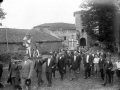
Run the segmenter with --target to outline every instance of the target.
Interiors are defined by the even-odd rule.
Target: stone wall
[[[62,47],[62,42],[56,42],[58,41],[54,42],[50,42],[40,43],[38,44],[38,48],[41,54],[43,52],[48,52],[52,50],[52,51],[56,51],[60,48]],[[23,46],[21,45],[23,44],[8,44],[9,50],[9,51],[13,51],[12,52],[18,51],[18,48]],[[7,52],[7,44],[0,44],[0,54],[3,53]]]

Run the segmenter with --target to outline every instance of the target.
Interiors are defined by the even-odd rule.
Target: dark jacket
[[[86,64],[87,62],[87,55],[84,55],[83,60],[83,64]],[[92,59],[91,61],[92,57],[93,56],[89,55],[88,63],[91,64],[91,63]]]
[[[77,60],[74,60],[74,56],[72,56],[71,63],[71,69],[75,70],[78,69],[79,65],[79,56],[77,54],[76,59]]]
[[[65,68],[65,63],[66,61],[64,55],[62,57],[61,55],[58,59],[58,68]]]
[[[41,60],[37,60],[35,63],[35,68],[34,66],[35,70],[40,71],[42,71],[42,66],[45,62],[45,59],[44,62],[41,58]]]
[[[104,68],[105,59],[100,59],[98,65],[99,63],[99,68],[102,69]]]
[[[106,53],[104,52],[99,54],[103,57],[102,58],[106,59],[104,58],[106,58]]]
[[[0,64],[0,81],[2,76],[3,70],[3,64]]]
[[[53,58],[52,57],[48,66],[48,60],[50,58],[48,58],[44,60],[46,61],[46,67],[45,71],[48,72],[52,72],[52,68],[53,68],[57,65],[55,59]]]
[[[107,69],[111,70],[113,67],[113,65],[111,61],[109,61],[109,63],[106,61],[105,60],[104,67],[104,71],[109,70]]]
[[[95,53],[94,55],[92,54],[91,53],[90,65],[91,65],[95,64],[93,62],[95,57]]]
[[[79,53],[78,57],[78,59],[79,57],[78,62],[80,66],[82,59],[82,57]]]

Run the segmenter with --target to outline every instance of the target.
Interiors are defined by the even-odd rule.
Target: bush
[[[22,59],[22,55],[17,52],[7,52],[9,53],[4,53],[0,54],[0,61],[2,61],[4,63],[9,63],[11,60],[11,55],[12,57],[14,54],[14,59],[18,60],[16,59]]]
[[[4,62],[5,63],[9,63],[11,60],[12,53],[2,53],[0,56],[0,61]]]
[[[49,52],[42,52],[41,55],[49,55]]]

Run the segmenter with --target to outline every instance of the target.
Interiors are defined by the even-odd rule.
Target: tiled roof
[[[59,30],[75,30],[76,29],[75,24],[63,23],[47,23],[39,25],[38,25],[32,28],[50,28],[48,29],[54,31]]]
[[[51,41],[61,41],[61,40],[51,35],[41,31],[34,30],[20,29],[5,28],[0,28],[0,43],[3,43],[7,42],[6,36],[7,34],[8,42],[11,43],[16,43],[23,42],[23,39],[26,34],[29,33],[31,34],[35,42]]]

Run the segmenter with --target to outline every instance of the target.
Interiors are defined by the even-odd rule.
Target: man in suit
[[[106,58],[106,54],[103,49],[102,49],[100,53],[100,57],[101,55],[104,60]]]
[[[38,86],[38,89],[40,87],[40,83],[41,83],[45,82],[42,80],[42,73],[43,69],[42,65],[46,62],[42,60],[42,56],[41,55],[40,59],[35,61],[35,67],[34,67],[36,71],[38,79],[38,84],[37,82]]]
[[[53,54],[53,58],[57,64],[57,52],[54,52]],[[52,74],[55,79],[55,72],[57,68],[56,66],[52,68]]]
[[[92,77],[94,74],[94,63],[93,63],[95,56],[94,50],[92,50],[91,55],[90,67],[91,75]]]
[[[60,53],[60,57],[58,59],[58,68],[61,78],[59,79],[63,80],[65,67],[65,63],[64,54]]]
[[[99,58],[100,54],[100,51],[98,50],[97,49],[96,53],[98,56]]]
[[[105,77],[105,78],[104,82],[105,80],[104,84],[101,85],[106,86],[107,82],[111,83],[112,75],[111,71],[113,67],[113,65],[111,61],[111,58],[109,57],[107,57],[105,62],[104,65]]]
[[[33,74],[34,66],[34,62],[29,59],[29,55],[27,54],[23,54],[24,58],[23,57],[23,62],[21,64],[22,67],[21,72],[21,85],[23,89],[26,87],[28,88],[28,90],[31,90],[31,86],[27,86],[25,85],[25,81],[28,79],[32,79],[31,78]]]
[[[86,52],[86,55],[84,55],[83,60],[83,62],[85,70],[85,78],[83,79],[87,79],[89,77],[90,79],[90,62],[92,58],[90,54],[88,53],[90,52]]]
[[[69,72],[71,72],[70,65],[71,59],[71,55],[70,51],[67,51],[67,56],[66,65],[68,66]]]
[[[101,72],[101,79],[104,80],[104,68],[105,58],[103,58],[100,54],[100,59],[98,65],[99,63],[100,74]]]
[[[79,56],[78,63],[79,66],[78,67],[78,72],[77,72],[79,75],[81,67],[81,63],[82,57],[80,52],[78,50],[77,54],[78,52],[78,58]]]
[[[49,88],[52,84],[52,69],[57,65],[51,53],[50,52],[50,56],[49,57],[45,59],[46,63],[46,69],[45,67],[46,76],[48,83]]]
[[[69,80],[77,79],[77,70],[79,67],[79,56],[76,50],[74,53],[74,54],[71,59],[71,63],[70,67],[72,71],[71,76],[73,77]]]
[[[67,51],[65,49],[63,53],[63,58],[65,62],[64,74],[66,75],[67,67]]]

